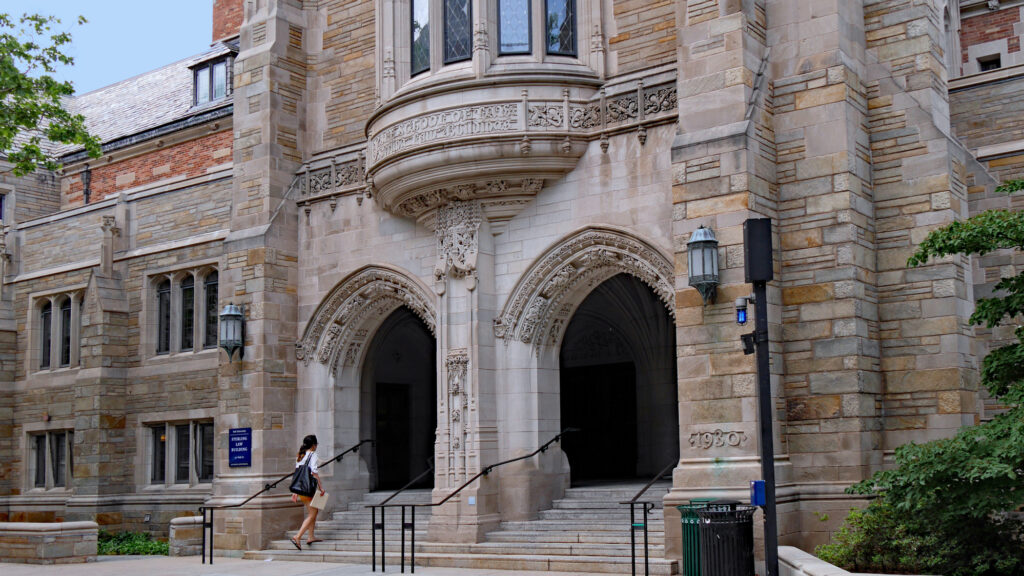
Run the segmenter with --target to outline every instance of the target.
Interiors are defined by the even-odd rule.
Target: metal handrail
[[[270,483],[265,484],[264,488],[253,494],[243,501],[235,504],[215,506],[201,505],[199,510],[203,517],[202,528],[203,532],[201,548],[202,563],[206,564],[207,527],[210,531],[209,542],[209,563],[213,564],[214,549],[213,526],[214,511],[241,507],[268,491],[274,488],[282,481],[294,475],[294,470]],[[349,453],[356,453],[363,444],[367,443],[374,444],[372,439],[364,439],[319,466],[326,466],[340,460]]]
[[[372,520],[374,529],[379,526],[382,536],[381,569],[385,570],[386,551],[384,545],[385,508],[401,507],[402,511],[401,542],[401,572],[404,573],[405,563],[405,531],[410,530],[412,534],[410,564],[410,572],[415,574],[415,508],[420,507],[439,507],[447,502],[475,481],[488,474],[495,469],[505,465],[530,458],[546,451],[552,444],[559,441],[565,434],[580,431],[580,428],[568,427],[532,452],[526,455],[506,460],[487,466],[438,502],[426,504],[388,504],[384,503],[372,506],[374,512]],[[378,526],[375,517],[375,511],[377,507],[381,508],[381,522]],[[372,570],[376,569],[375,540],[374,536]],[[408,525],[405,521],[407,508],[411,510],[411,521]]]
[[[366,506],[371,508],[385,505],[397,496],[409,488],[415,485],[429,473],[433,472],[434,468],[433,460],[432,457],[429,461],[429,467],[405,485],[400,488],[379,504],[371,505]]]
[[[389,506],[386,504],[407,489],[416,484],[428,474],[433,472],[434,468],[433,458],[428,460],[429,466],[426,470],[400,488],[379,504],[373,504],[365,506],[371,509],[371,551],[372,571],[376,570],[376,530],[381,529],[381,546],[382,552],[381,563],[382,571],[386,570],[386,534],[384,533],[385,521],[385,513],[384,508]],[[404,550],[405,526],[404,516],[405,510],[403,507],[402,514],[402,545]],[[381,508],[381,521],[379,524],[376,519],[378,506]],[[415,543],[415,535],[413,532],[412,537],[413,547]],[[404,571],[404,561],[403,563],[403,573]]]
[[[654,502],[646,501],[640,502],[638,501],[653,484],[677,465],[677,460],[674,460],[659,472],[630,500],[619,503],[630,506],[630,535],[632,576],[636,576],[636,531],[642,529],[643,533],[644,557],[644,572],[645,576],[649,575],[649,550],[648,527],[648,514],[656,506]],[[641,523],[636,522],[636,505],[641,505],[643,519]]]

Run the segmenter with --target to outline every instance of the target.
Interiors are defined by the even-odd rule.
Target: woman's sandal
[[[310,540],[307,540],[305,544],[310,545],[314,543],[322,542],[325,540],[321,539],[314,539]]]
[[[294,539],[289,539],[294,546],[299,550],[301,551],[302,549],[301,544],[300,546],[299,542]]]

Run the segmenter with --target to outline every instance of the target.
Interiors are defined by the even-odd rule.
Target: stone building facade
[[[435,502],[489,464],[528,453],[571,424],[584,432],[539,456],[495,471],[432,514],[430,540],[477,543],[503,522],[533,519],[574,484],[645,479],[675,461],[664,502],[666,556],[679,557],[676,504],[704,495],[742,497],[759,472],[754,362],[742,350],[732,302],[751,293],[744,281],[742,223],[751,216],[772,218],[775,278],[759,311],[769,314],[781,542],[808,548],[825,540],[855,501],[843,489],[882,468],[897,445],[947,436],[999,409],[978,390],[978,366],[990,343],[1006,338],[968,325],[974,299],[1023,266],[1019,255],[947,258],[910,270],[905,261],[929,231],[988,207],[1020,207],[1020,199],[994,195],[996,182],[1024,174],[1020,126],[1020,2],[861,0],[411,0],[215,0],[211,51],[72,100],[106,144],[101,159],[57,147],[65,169],[18,178],[0,173],[4,226],[0,341],[0,518],[14,520],[95,519],[105,525],[165,533],[169,520],[207,504],[233,504],[291,468],[301,436],[316,432],[324,458],[371,437],[376,442],[323,474],[339,511],[369,491],[400,487],[434,461],[428,480]],[[236,551],[260,549],[296,520],[297,511],[280,491],[216,520],[217,547]],[[686,242],[700,225],[712,229],[719,242],[720,284],[711,303],[688,284]],[[245,306],[245,355],[231,358],[216,348],[216,311],[229,302]],[[252,428],[252,466],[228,466],[228,429]]]

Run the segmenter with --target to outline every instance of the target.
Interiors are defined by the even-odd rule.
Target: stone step
[[[317,537],[327,540],[339,540],[362,541],[369,542],[373,537],[373,533],[368,526],[365,530],[359,529],[353,529],[335,530],[322,528],[318,526],[316,530]],[[395,530],[389,529],[385,531],[385,536],[386,540],[399,540],[401,537],[401,533],[396,526]],[[415,531],[417,540],[422,540],[426,538],[427,530],[420,530],[419,528]],[[288,538],[294,537],[298,530],[291,530],[286,532],[285,536]],[[379,540],[381,536],[381,531],[376,531],[376,538]],[[411,538],[411,532],[406,531],[406,538]]]
[[[492,542],[527,543],[536,543],[540,541],[551,543],[587,543],[628,544],[631,539],[627,530],[620,533],[606,532],[599,533],[583,532],[548,532],[541,534],[530,531],[495,531],[487,534],[487,541]],[[662,545],[664,540],[664,533],[648,532],[648,540],[653,545]],[[642,538],[642,534],[638,534],[638,538]]]
[[[628,510],[588,510],[584,511],[580,510],[545,510],[540,512],[538,516],[540,520],[571,520],[609,522],[622,522],[628,525],[630,520],[630,514]],[[648,514],[648,521],[663,521],[663,515],[659,512],[650,511]],[[636,521],[642,521],[643,517],[642,512],[638,510],[635,515]]]
[[[511,555],[478,553],[464,554],[441,554],[424,552],[416,554],[416,565],[427,567],[450,567],[476,569],[545,571],[557,572],[631,573],[630,557],[584,556],[544,556],[523,554]],[[292,549],[245,552],[244,559],[264,560],[328,562],[371,564],[370,554],[366,552],[299,550]],[[678,573],[677,561],[653,557],[650,561],[651,575],[669,575]],[[399,554],[389,552],[386,557],[388,566],[399,566]]]
[[[574,543],[531,543],[527,546],[520,543],[486,542],[474,544],[456,544],[425,542],[418,540],[416,544],[416,553],[455,554],[480,553],[514,555],[526,553],[559,556],[630,556],[630,544]],[[370,541],[327,540],[311,545],[303,544],[303,548],[313,551],[334,551],[369,552],[374,549]],[[270,543],[270,550],[296,550],[289,540],[277,540]],[[664,548],[659,545],[649,545],[649,557],[664,557]],[[388,539],[385,548],[390,552],[401,552],[401,541]],[[636,547],[638,556],[643,554],[642,541]],[[406,553],[411,552],[411,541],[406,541]],[[381,542],[377,541],[376,548],[379,552]]]
[[[578,499],[563,499],[554,500],[552,504],[552,509],[563,510],[625,510],[628,514],[629,506],[618,503],[618,501],[613,502],[600,500]],[[655,504],[654,510],[658,510],[663,509],[660,499],[656,500],[645,496],[642,501],[647,502],[651,502]]]
[[[589,532],[620,531],[628,533],[630,526],[628,521],[589,521],[585,519],[578,520],[542,520],[501,522],[500,530],[527,531],[550,531]],[[664,528],[663,520],[648,521],[648,531],[663,532]]]
[[[318,521],[317,526],[337,528],[370,528],[373,521],[370,516],[363,518],[357,518],[335,517],[329,520]],[[386,526],[391,527],[392,525],[397,526],[401,523],[401,515],[392,516],[388,515],[384,522]],[[425,527],[429,525],[430,521],[430,516],[424,517],[417,515],[415,521],[417,527],[421,526]],[[411,518],[407,516],[406,522],[411,522]],[[376,520],[379,524],[381,520],[379,516]]]

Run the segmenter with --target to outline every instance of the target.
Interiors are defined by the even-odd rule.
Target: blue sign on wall
[[[251,428],[238,428],[234,429],[229,429],[229,467],[247,467],[251,466]]]

